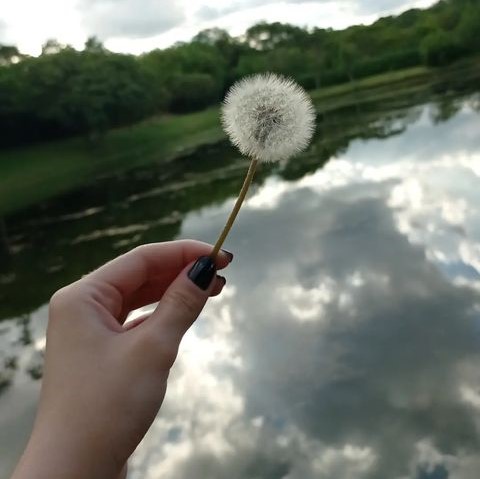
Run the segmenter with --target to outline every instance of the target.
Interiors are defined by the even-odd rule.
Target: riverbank
[[[219,121],[219,108],[215,107],[204,111],[186,115],[153,118],[133,126],[108,132],[99,145],[93,146],[80,138],[36,145],[25,148],[0,151],[0,215],[4,215],[91,182],[98,177],[152,163],[168,162],[201,146],[218,142],[224,138]],[[349,83],[326,88],[310,92],[319,114],[324,115],[339,109],[352,107],[361,108],[374,101],[390,101],[401,95],[414,95],[431,88],[448,88],[448,81],[480,78],[480,58],[464,60],[445,69],[431,69],[419,67],[377,75]]]

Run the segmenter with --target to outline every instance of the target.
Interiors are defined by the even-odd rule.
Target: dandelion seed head
[[[293,80],[277,75],[269,73],[256,75],[245,78],[234,84],[227,94],[222,107],[222,124],[231,141],[245,155],[263,162],[273,162],[287,159],[304,150],[310,142],[314,131],[315,119],[315,111],[309,95],[297,84]]]

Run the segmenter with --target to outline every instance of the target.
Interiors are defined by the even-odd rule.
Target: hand
[[[220,293],[226,281],[214,273],[229,263],[231,255],[221,251],[214,265],[208,258],[191,266],[194,260],[211,252],[211,245],[192,241],[178,241],[141,246],[114,260],[58,292],[51,298],[44,375],[39,407],[30,441],[12,479],[34,478],[38,479],[117,478],[156,416],[164,398],[169,371],[175,360],[181,339],[201,311],[209,297]],[[151,315],[123,326],[125,319],[132,310],[158,301],[158,305]]]

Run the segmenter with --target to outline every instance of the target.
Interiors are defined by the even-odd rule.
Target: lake
[[[211,300],[196,324],[184,339],[161,413],[131,461],[130,477],[176,479],[318,478],[359,479],[475,479],[480,466],[480,94],[469,84],[416,97],[354,105],[320,116],[316,139],[307,153],[287,163],[262,168],[225,247],[236,254],[226,274],[228,284],[221,297]],[[28,437],[39,392],[49,296],[58,288],[137,244],[183,237],[214,242],[230,210],[248,164],[224,142],[169,163],[102,178],[84,188],[7,217],[1,223],[0,262],[0,477],[8,477]]]

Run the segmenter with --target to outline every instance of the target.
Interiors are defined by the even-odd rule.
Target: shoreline
[[[91,183],[99,178],[153,164],[166,164],[205,145],[216,143],[226,138],[221,128],[219,117],[219,107],[215,106],[199,112],[175,116],[155,117],[131,126],[109,131],[98,145],[93,146],[81,137],[0,151],[0,215],[7,216],[27,207]],[[472,57],[443,68],[414,67],[367,77],[351,82],[310,91],[319,116],[353,106],[359,108],[373,102],[392,100],[401,95],[419,95],[432,88],[448,89],[448,82],[480,78],[480,57]]]

